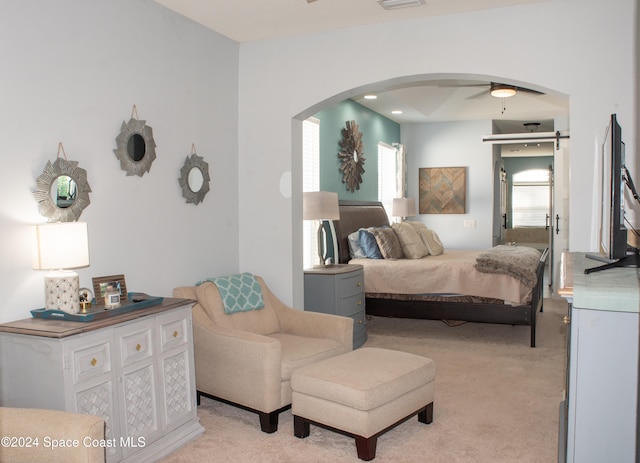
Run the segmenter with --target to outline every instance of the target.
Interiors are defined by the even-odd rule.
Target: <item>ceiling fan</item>
[[[539,95],[543,95],[544,93],[539,91],[513,85],[494,82],[488,82],[490,83],[476,84],[446,85],[442,87],[482,87],[487,86],[488,88],[479,93],[468,97],[467,99],[473,99],[488,94],[496,98],[508,98],[514,96],[519,92],[536,94]]]

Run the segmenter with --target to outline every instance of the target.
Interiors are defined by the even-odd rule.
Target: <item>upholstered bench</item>
[[[296,437],[303,438],[309,436],[311,423],[325,427],[355,437],[358,457],[363,460],[375,459],[377,437],[391,428],[417,414],[420,422],[428,424],[433,420],[435,365],[431,359],[404,352],[375,348],[362,348],[357,350],[301,367],[293,372],[291,379],[292,395],[292,413],[294,417],[294,433]]]

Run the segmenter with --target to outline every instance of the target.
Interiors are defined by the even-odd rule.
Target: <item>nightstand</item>
[[[354,320],[353,349],[363,346],[367,338],[363,268],[361,265],[339,264],[321,268],[305,269],[304,274],[304,310],[338,315],[350,317]]]

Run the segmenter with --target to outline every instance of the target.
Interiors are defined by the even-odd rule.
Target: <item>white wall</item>
[[[0,84],[2,99],[0,106],[0,157],[3,167],[3,200],[0,204],[0,322],[30,317],[29,311],[44,306],[44,272],[31,270],[31,225],[47,221],[38,212],[32,191],[47,161],[55,161],[58,143],[62,141],[68,158],[87,170],[91,203],[79,219],[88,223],[91,266],[78,270],[81,286],[90,286],[92,277],[124,273],[129,290],[170,297],[173,286],[195,283],[200,278],[238,271],[237,130],[238,44],[181,17],[148,0],[23,0],[3,2],[0,18]],[[144,177],[127,177],[113,152],[122,122],[130,119],[134,103],[140,117],[153,129],[157,158]],[[209,164],[212,189],[200,205],[186,204],[178,183],[179,171],[190,152],[192,143]]]
[[[420,168],[447,167],[466,167],[466,212],[462,214],[422,214],[410,219],[420,221],[438,233],[446,249],[484,249],[492,246],[493,236],[493,152],[492,145],[482,143],[482,136],[491,133],[492,121],[466,121],[460,122],[417,124],[402,124],[401,129],[401,140],[407,147],[407,173],[408,197],[419,198],[418,172]],[[477,228],[464,228],[465,220],[474,220]]]
[[[577,251],[589,249],[592,210],[593,158],[610,114],[616,112],[629,133],[635,125],[633,101],[634,81],[634,0],[555,0],[515,7],[360,27],[241,45],[239,102],[240,268],[261,273],[285,301],[302,304],[302,260],[299,246],[291,247],[301,232],[300,185],[294,183],[291,199],[281,195],[278,186],[283,172],[292,172],[295,180],[300,174],[300,145],[292,143],[292,117],[310,115],[328,105],[352,95],[359,86],[373,91],[379,82],[404,76],[437,75],[441,77],[460,74],[495,76],[515,84],[531,85],[570,96],[571,162],[571,249]],[[629,152],[635,152],[633,136],[627,138]],[[256,224],[260,225],[260,239],[256,239]]]

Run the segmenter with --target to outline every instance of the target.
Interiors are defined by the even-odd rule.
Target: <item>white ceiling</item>
[[[239,43],[345,28],[361,25],[397,21],[421,17],[445,15],[541,2],[551,0],[426,0],[426,4],[416,7],[388,10],[383,9],[376,0],[317,0],[309,3],[305,0],[154,0],[158,3]],[[432,81],[408,84],[397,88],[382,88],[377,92],[378,100],[365,100],[361,94],[353,100],[399,123],[471,120],[493,120],[499,133],[525,132],[524,122],[541,122],[540,131],[553,131],[553,117],[568,115],[569,105],[568,98],[535,86],[512,82],[503,82],[543,91],[542,95],[520,92],[513,97],[505,99],[492,98],[486,91],[491,83],[487,80],[457,80]],[[393,109],[403,110],[402,116],[390,114]],[[520,148],[521,156],[526,147],[513,147],[509,150]]]

